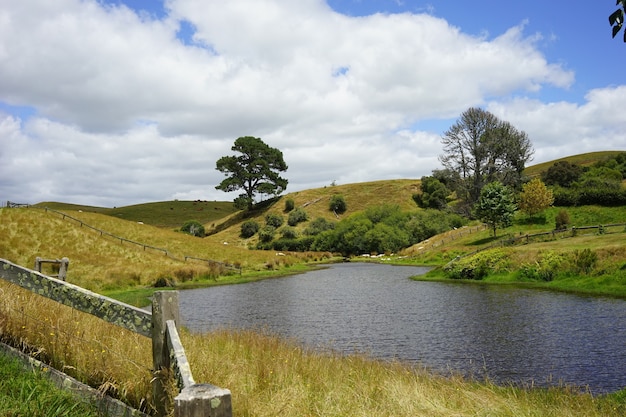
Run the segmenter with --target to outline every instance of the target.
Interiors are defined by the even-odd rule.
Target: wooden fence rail
[[[615,224],[583,226],[568,228],[533,234],[529,234],[513,237],[509,236],[489,245],[463,255],[458,256],[449,262],[446,267],[461,259],[495,247],[509,246],[517,244],[523,241],[528,243],[533,239],[551,235],[553,239],[559,234],[563,235],[569,233],[571,237],[577,236],[579,231],[598,229],[598,233],[605,234],[608,228],[624,227],[626,231],[626,223],[615,223]]]
[[[119,240],[122,243],[128,243],[142,247],[144,251],[147,249],[163,252],[167,256],[171,258],[181,260],[171,254],[167,249],[156,247],[124,238],[110,233],[85,223],[81,220],[62,212],[52,209],[46,207],[45,210],[59,215],[64,219],[68,219],[77,222],[82,227],[86,227],[97,232],[102,236],[107,236],[115,240]],[[241,276],[242,269],[234,265],[213,260],[200,258],[192,256],[183,256],[184,261],[191,259],[211,264],[220,265],[228,269],[237,270]]]
[[[174,417],[232,417],[231,391],[208,384],[195,384],[176,326],[180,321],[177,291],[161,291],[154,294],[152,306],[152,313],[95,293],[66,282],[14,264],[4,259],[0,259],[0,278],[45,297],[152,339],[154,368],[153,389],[157,416],[165,416],[169,411],[166,390],[167,382],[164,378],[168,373],[161,370],[172,369],[180,392],[174,399]]]

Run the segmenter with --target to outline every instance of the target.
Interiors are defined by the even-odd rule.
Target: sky
[[[239,136],[255,136],[282,152],[289,169],[281,175],[289,180],[287,192],[320,187],[385,179],[420,178],[440,168],[441,137],[469,107],[481,107],[527,133],[535,151],[530,165],[585,152],[626,149],[626,45],[619,36],[612,40],[608,17],[616,8],[614,0],[575,1],[553,0],[501,1],[331,0],[0,0],[0,202],[33,203],[53,201],[109,207],[178,199],[231,201],[237,194],[214,189],[226,176],[214,168],[219,157],[236,154],[230,149]]]

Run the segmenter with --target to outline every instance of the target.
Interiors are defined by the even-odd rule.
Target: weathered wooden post
[[[176,323],[180,323],[178,291],[159,291],[154,293],[152,304],[152,326],[153,368],[154,375],[153,380],[153,393],[155,406],[158,416],[166,416],[169,408],[169,400],[167,391],[169,370],[170,366],[170,357],[166,342],[167,332],[167,321],[172,320]]]

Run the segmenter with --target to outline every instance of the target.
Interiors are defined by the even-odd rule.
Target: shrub
[[[560,210],[557,214],[555,218],[555,230],[563,230],[567,228],[567,226],[571,224],[571,223],[568,212],[565,210]]]
[[[335,224],[322,217],[319,217],[312,221],[305,230],[304,233],[307,235],[314,236],[319,234],[325,231],[334,229]]]
[[[293,199],[290,198],[285,200],[285,207],[284,211],[286,212],[290,212],[295,209],[295,204]]]
[[[181,231],[196,237],[204,237],[205,235],[205,229],[203,225],[197,221],[193,220],[189,221],[188,221],[182,226]]]
[[[555,279],[562,267],[564,260],[563,255],[552,252],[547,252],[536,262],[531,265],[523,265],[520,270],[520,275],[526,278],[536,280],[551,281]]]
[[[290,227],[286,227],[281,230],[281,234],[282,238],[289,239],[295,239],[297,238],[297,234],[296,230]]]
[[[300,207],[289,213],[288,220],[288,225],[291,226],[296,226],[298,223],[306,221],[308,218],[306,212],[302,209]]]
[[[580,274],[588,274],[592,271],[596,264],[598,259],[597,253],[593,251],[588,248],[586,248],[581,251],[576,250],[573,255],[574,257],[574,261],[575,271]]]
[[[272,226],[266,225],[264,228],[259,231],[259,238],[261,242],[266,243],[272,241],[274,238],[276,229]]]
[[[245,238],[249,238],[256,234],[259,230],[260,226],[259,225],[256,221],[251,220],[244,222],[241,226],[241,237]]]
[[[335,195],[331,198],[329,206],[329,210],[334,212],[338,214],[342,214],[346,212],[347,209],[347,205],[342,195]]]
[[[452,263],[448,264],[444,269],[445,273],[452,279],[460,279],[481,280],[491,272],[498,272],[506,270],[508,264],[509,254],[501,250],[487,250]]]
[[[276,228],[278,228],[282,226],[284,222],[284,220],[282,216],[278,214],[272,214],[274,213],[266,215],[265,220],[267,225],[272,226]]]

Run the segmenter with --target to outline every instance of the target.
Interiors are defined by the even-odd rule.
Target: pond
[[[564,384],[588,388],[595,393],[613,392],[626,387],[626,301],[504,286],[467,285],[413,281],[408,277],[426,273],[427,268],[364,263],[345,263],[295,276],[243,284],[184,291],[180,292],[180,306],[183,324],[193,331],[207,331],[219,328],[260,329],[300,341],[305,345],[319,349],[331,349],[344,353],[362,352],[382,360],[394,359],[423,366],[444,374],[452,372],[479,378],[488,377],[499,383],[509,382],[542,386]]]

